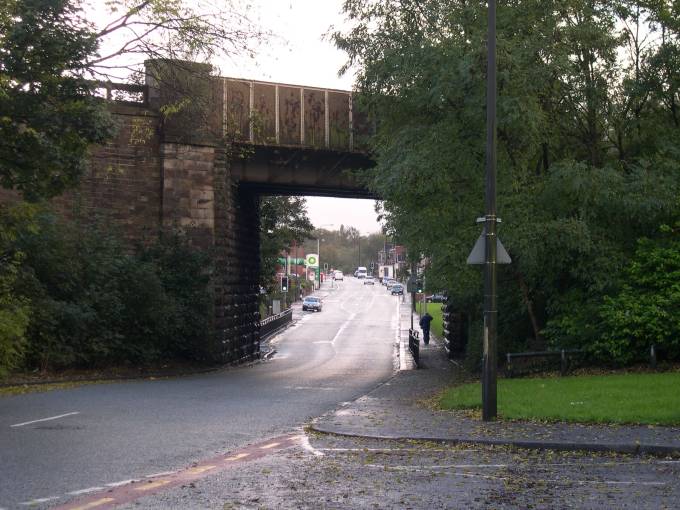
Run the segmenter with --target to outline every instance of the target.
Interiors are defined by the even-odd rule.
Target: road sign
[[[486,239],[486,228],[484,227],[480,235],[467,259],[467,265],[484,265],[486,262],[485,257]],[[511,258],[498,237],[496,237],[497,243],[497,264],[511,264]]]
[[[317,254],[308,254],[305,259],[305,265],[308,267],[318,267],[319,265],[319,259]]]

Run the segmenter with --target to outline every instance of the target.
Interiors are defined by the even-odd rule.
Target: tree
[[[301,244],[305,239],[310,238],[314,228],[307,215],[305,198],[299,197],[270,196],[261,198],[260,221],[260,247],[261,259],[260,282],[263,287],[273,290],[274,278],[279,257],[282,251],[289,248],[294,243]]]
[[[165,59],[174,59],[179,65],[183,59],[207,62],[216,56],[252,51],[252,45],[264,35],[243,14],[247,7],[230,0],[212,3],[177,0],[112,0],[84,9],[81,0],[0,0],[0,162],[0,186],[18,190],[26,199],[50,198],[76,186],[87,165],[87,152],[90,145],[103,143],[112,135],[114,126],[103,102],[96,97],[97,84],[91,80],[120,80],[132,76],[143,82],[147,68],[157,78],[163,75],[159,68]],[[177,104],[189,107],[188,90],[183,90],[184,98],[163,113],[171,114],[179,108]],[[107,20],[99,26],[87,20],[87,16]],[[143,64],[148,58],[159,65],[144,68]]]
[[[93,97],[91,86],[86,80],[87,60],[96,53],[98,46],[96,34],[83,18],[77,4],[69,0],[1,0],[0,33],[0,184],[4,187],[18,190],[29,200],[58,195],[66,188],[75,186],[84,170],[87,151],[91,144],[104,142],[112,132],[112,124],[102,103]]]
[[[665,4],[606,0],[542,2],[537,0],[498,5],[498,208],[503,221],[499,233],[514,262],[499,271],[500,306],[499,333],[501,351],[513,348],[586,345],[602,333],[597,311],[603,296],[617,292],[639,237],[654,237],[655,228],[677,216],[680,184],[678,143],[680,131],[674,120],[676,89],[677,14],[666,11]],[[483,212],[485,124],[486,36],[486,9],[484,3],[425,0],[359,0],[344,3],[350,29],[333,35],[337,45],[348,53],[348,64],[358,68],[358,90],[363,107],[379,122],[372,146],[377,164],[367,184],[384,198],[384,215],[389,233],[402,239],[411,253],[422,253],[431,261],[427,281],[447,289],[457,307],[475,318],[480,318],[481,278],[477,270],[464,263],[480,231],[473,220]],[[621,61],[620,54],[632,47],[631,61]],[[638,23],[651,35],[646,42],[641,38]]]
[[[124,79],[131,73],[139,74],[142,69],[146,59],[164,60],[184,60],[194,62],[210,62],[217,56],[230,57],[240,54],[254,55],[254,46],[269,34],[251,22],[247,15],[250,7],[246,0],[187,1],[183,0],[110,0],[101,6],[95,6],[90,15],[106,21],[97,24],[96,35],[102,49],[100,54],[91,56],[86,63],[94,77],[106,79]]]

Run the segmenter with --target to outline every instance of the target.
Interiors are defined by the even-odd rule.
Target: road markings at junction
[[[259,447],[261,448],[259,449],[270,449],[280,445],[280,443],[276,442]]]
[[[140,486],[134,488],[135,491],[144,492],[156,489],[162,487],[171,483],[171,480],[160,480],[156,481],[150,481]]]
[[[59,499],[59,497],[57,496],[52,496],[54,497],[37,498],[30,501],[20,503],[21,505],[26,506],[34,506],[38,504],[44,503],[55,500]]]
[[[311,444],[308,437],[305,435],[301,437],[301,444],[303,448],[311,453],[316,456],[319,457],[325,456],[325,454],[321,451],[314,448]]]
[[[335,342],[344,331],[354,319],[356,317],[356,313],[352,313],[339,329],[336,334],[331,341],[331,344],[335,344]]]
[[[237,466],[242,462],[249,462],[288,448],[299,445],[305,437],[299,434],[292,434],[278,437],[212,458],[204,460],[184,469],[162,473],[157,473],[158,476],[153,478],[135,479],[106,484],[101,492],[83,496],[75,501],[58,506],[53,510],[83,510],[90,509],[105,510],[129,503],[158,492],[189,483],[205,477]]]
[[[239,454],[229,457],[225,458],[226,461],[235,461],[240,460],[249,456],[251,454],[247,453],[239,453]]]
[[[55,420],[69,416],[80,414],[81,413],[77,412],[71,412],[59,415],[46,418],[38,419],[21,423],[10,425],[11,428],[15,428],[36,423]]]
[[[84,489],[69,492],[68,494],[71,495],[80,495],[87,494],[100,491],[104,489],[104,487],[92,487]]]
[[[399,465],[395,466],[379,464],[365,464],[365,467],[369,468],[385,470],[386,469],[397,471],[415,471],[413,472],[436,470],[459,469],[470,469],[472,470],[485,468],[498,469],[505,469],[511,466],[506,464],[448,465],[433,465],[427,466]],[[574,480],[573,478],[557,479],[537,478],[535,481],[557,485],[569,485],[573,484],[584,485],[615,485],[633,486],[637,485],[642,486],[666,486],[667,482],[652,482],[632,480]],[[455,471],[447,474],[458,477],[503,480],[507,480],[510,478],[505,476],[489,475],[472,472],[462,471]]]
[[[114,498],[102,498],[97,500],[96,500],[83,505],[71,508],[74,510],[88,510],[94,508],[101,507],[105,505],[114,501]]]

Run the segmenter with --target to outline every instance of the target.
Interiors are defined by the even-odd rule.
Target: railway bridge
[[[259,355],[259,197],[269,194],[368,198],[372,195],[360,184],[357,173],[373,164],[364,149],[371,129],[364,116],[358,112],[352,92],[213,76],[208,67],[192,63],[166,62],[147,69],[147,83],[143,86],[102,84],[120,129],[110,144],[93,149],[90,171],[76,193],[79,214],[105,213],[123,228],[127,236],[134,240],[156,235],[164,228],[182,228],[197,247],[210,251],[214,259],[215,329],[221,358],[225,361],[247,360]],[[74,195],[59,198],[64,205],[73,203]]]

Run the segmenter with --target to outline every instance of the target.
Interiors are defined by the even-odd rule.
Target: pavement
[[[448,360],[441,341],[433,338],[428,346],[420,345],[420,368],[416,367],[408,348],[408,330],[410,326],[410,305],[407,297],[400,307],[400,327],[399,370],[391,379],[368,394],[314,420],[311,428],[318,432],[346,436],[378,439],[425,440],[460,444],[503,445],[533,449],[606,452],[630,454],[646,454],[660,456],[680,456],[680,427],[610,425],[505,421],[484,422],[468,411],[436,411],[427,401],[460,378],[460,370]],[[417,315],[413,321],[417,328]]]

